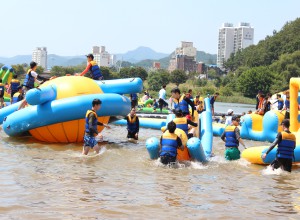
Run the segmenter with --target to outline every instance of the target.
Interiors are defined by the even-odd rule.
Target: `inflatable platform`
[[[92,99],[99,98],[102,102],[101,109],[96,113],[99,116],[98,121],[105,123],[109,121],[109,116],[126,116],[130,111],[131,104],[129,99],[121,94],[137,93],[142,91],[142,80],[138,78],[123,79],[102,81],[95,81],[86,77],[72,76],[63,76],[46,82],[38,88],[33,89],[27,92],[26,97],[29,106],[23,109],[17,111],[20,103],[16,103],[0,110],[0,123],[3,123],[2,127],[5,133],[10,136],[18,136],[25,132],[29,131],[32,136],[41,141],[48,142],[59,142],[64,143],[81,142],[83,141],[85,117],[86,111],[92,108]],[[100,132],[104,127],[99,127]]]
[[[278,132],[282,131],[281,125],[279,126],[284,118],[284,112],[280,113],[279,111],[271,111],[266,113],[264,117],[260,116],[255,116],[249,117],[245,117],[245,121],[248,126],[246,127],[242,126],[242,132],[241,130],[242,137],[246,135],[249,137],[255,137],[256,140],[264,141],[266,140],[272,142],[274,141]],[[295,162],[300,162],[300,122],[300,113],[298,108],[300,101],[299,93],[300,85],[300,78],[291,78],[290,81],[290,131],[296,135],[296,147],[294,152],[295,156]],[[252,147],[247,149],[242,152],[242,157],[252,163],[259,164],[269,164],[275,159],[277,151],[276,147],[270,152],[263,161],[262,156],[270,146],[260,146],[258,147]]]

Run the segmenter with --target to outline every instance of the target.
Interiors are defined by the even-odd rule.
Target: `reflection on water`
[[[164,167],[156,160],[150,161],[145,146],[145,139],[150,136],[159,136],[160,132],[147,129],[141,129],[140,134],[141,139],[138,144],[125,143],[124,138],[126,134],[124,127],[112,126],[111,130],[105,131],[104,135],[107,140],[114,143],[105,144],[101,155],[81,156],[81,144],[72,144],[64,145],[39,143],[27,137],[19,139],[9,138],[0,130],[0,188],[1,192],[0,201],[0,219],[7,219],[148,219],[152,218],[161,219],[203,219],[208,218],[212,219],[223,218],[227,219],[256,218],[270,219],[275,217],[281,219],[288,218],[297,219],[300,211],[299,182],[300,173],[296,166],[292,174],[282,173],[272,173],[263,170],[268,168],[264,166],[252,165],[243,160],[229,162],[223,159],[224,144],[219,137],[214,137],[214,150],[215,156],[205,165],[195,162],[191,162],[180,165],[177,169]],[[246,146],[264,145],[268,144],[246,140]]]

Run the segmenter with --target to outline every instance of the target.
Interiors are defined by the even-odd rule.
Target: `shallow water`
[[[148,129],[141,129],[139,144],[122,143],[125,135],[125,127],[112,126],[110,130],[104,132],[105,138],[114,143],[104,145],[104,150],[101,155],[81,156],[81,144],[72,144],[64,145],[39,143],[27,137],[19,139],[7,137],[1,129],[0,134],[0,188],[1,192],[0,201],[0,219],[154,219],[214,219],[218,218],[227,219],[253,218],[264,219],[299,219],[300,205],[300,170],[295,166],[292,174],[270,171],[264,166],[252,165],[243,160],[228,162],[223,159],[223,143],[218,136],[214,138],[214,151],[215,155],[208,164],[192,163],[182,165],[177,169],[164,167],[157,161],[150,161],[145,146],[146,137],[159,136],[161,132]],[[269,144],[251,141],[246,141],[246,146],[255,146]]]

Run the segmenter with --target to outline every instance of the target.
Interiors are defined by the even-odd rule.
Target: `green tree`
[[[100,66],[101,72],[105,80],[112,79],[110,68],[101,66],[101,68]]]
[[[238,79],[238,83],[239,91],[243,93],[246,96],[252,98],[256,95],[258,90],[262,90],[264,94],[265,93],[269,92],[274,80],[274,75],[272,71],[267,67],[255,67],[248,70],[241,74],[241,75]]]
[[[53,76],[63,76],[65,75],[65,71],[63,67],[61,66],[53,66],[51,69],[50,74]]]
[[[147,71],[144,68],[140,67],[123,67],[125,68],[121,68],[120,72],[119,75],[120,73],[120,78],[133,78],[138,77],[142,79],[142,80],[146,80],[146,79],[148,75]]]
[[[171,72],[170,76],[170,80],[171,82],[176,84],[178,88],[179,84],[185,83],[188,78],[186,73],[182,70],[175,70]]]
[[[14,73],[18,75],[22,75],[25,74],[25,70],[23,66],[24,65],[17,64],[19,65],[12,65],[13,70],[14,68]]]
[[[44,72],[44,68],[40,66],[39,65],[36,69],[36,73],[41,74]]]
[[[160,89],[161,89],[162,85],[167,85],[170,81],[170,74],[165,70],[161,69],[153,72],[150,72],[148,78],[147,77],[149,88],[150,90],[157,91]]]

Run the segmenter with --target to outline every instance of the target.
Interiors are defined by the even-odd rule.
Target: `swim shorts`
[[[173,157],[169,155],[163,155],[165,156],[160,156],[161,163],[165,164],[165,165],[176,162],[176,157]]]
[[[272,168],[275,169],[281,168],[281,169],[286,171],[291,172],[292,168],[292,159],[280,158],[276,158],[271,164]]]
[[[226,160],[236,160],[240,159],[240,152],[238,148],[236,147],[229,147],[227,148],[226,149],[224,155]]]
[[[87,135],[85,135],[84,138],[84,146],[88,146],[92,148],[98,144],[98,143],[95,138],[95,137]]]

